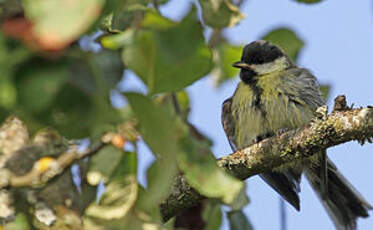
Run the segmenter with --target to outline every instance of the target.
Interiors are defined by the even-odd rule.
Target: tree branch
[[[351,109],[344,106],[335,106],[333,112],[327,116],[327,106],[319,108],[316,112],[316,118],[303,128],[289,131],[280,135],[269,138],[217,160],[217,164],[231,174],[242,180],[260,173],[270,171],[278,167],[283,167],[295,161],[301,161],[308,158],[314,154],[330,147],[343,143],[355,140],[362,144],[366,141],[372,144],[373,132],[373,107],[369,106],[367,108]],[[165,221],[169,219],[185,208],[191,207],[201,201],[204,197],[191,187],[181,175],[175,179],[173,188],[170,195],[161,205],[161,209],[162,215]],[[337,100],[336,103],[344,104]]]
[[[58,158],[53,158],[49,157],[41,158],[39,161],[35,162],[31,170],[25,174],[21,175],[17,175],[13,173],[6,169],[0,169],[0,189],[8,186],[13,187],[21,187],[38,185],[43,184],[49,181],[57,176],[61,174],[74,163],[79,160],[96,153],[109,142],[103,141],[99,141],[92,144],[90,147],[83,151],[79,151],[76,145],[69,146],[69,148],[66,152],[61,154]]]

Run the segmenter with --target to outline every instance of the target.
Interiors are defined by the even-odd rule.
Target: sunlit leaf
[[[292,61],[296,62],[298,57],[299,52],[300,52],[304,45],[304,43],[302,40],[295,32],[288,28],[278,28],[271,31],[261,38],[265,40],[272,42],[277,45],[281,47],[292,60]]]
[[[78,38],[81,34],[85,32],[99,16],[105,2],[104,0],[73,0],[69,1],[65,0],[64,1],[58,0],[24,0],[23,4],[26,16],[33,24],[32,30],[35,36],[37,36],[39,41],[44,48],[49,49],[58,49],[62,48]]]
[[[150,92],[155,93],[175,91],[179,90],[191,84],[205,75],[211,70],[211,53],[204,42],[201,25],[197,21],[195,10],[192,10],[181,22],[167,29],[162,29],[152,24],[162,25],[164,28],[164,19],[161,23],[156,16],[157,21],[147,22],[147,25],[152,25],[153,29],[142,30],[137,32],[133,45],[124,48],[123,55],[123,60],[127,67],[133,70],[142,80],[147,85]]]
[[[230,0],[199,0],[202,10],[202,15],[204,23],[209,26],[216,28],[230,27],[235,25],[245,18],[245,15],[240,11],[238,7],[233,4]]]
[[[104,48],[113,49],[118,49],[126,45],[130,45],[133,43],[134,35],[134,31],[135,30],[131,29],[124,30],[126,31],[114,35],[106,36],[101,39],[101,43]]]
[[[245,215],[242,210],[238,211],[232,211],[227,213],[228,218],[229,222],[230,230],[253,230],[253,228],[251,224]]]
[[[108,220],[121,218],[125,217],[130,210],[133,206],[137,198],[137,193],[138,187],[136,177],[137,176],[129,174],[125,178],[121,179],[117,179],[110,182],[107,186],[105,191],[100,200],[98,204],[91,204],[87,209],[85,213],[89,216]]]

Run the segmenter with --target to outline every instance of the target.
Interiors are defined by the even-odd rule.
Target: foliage
[[[159,206],[171,190],[175,176],[181,172],[193,188],[213,201],[206,205],[201,215],[206,223],[205,229],[218,229],[222,219],[221,204],[229,205],[233,211],[228,213],[231,229],[252,229],[241,208],[248,203],[244,183],[227,174],[217,167],[211,149],[211,141],[202,135],[188,120],[190,105],[185,88],[207,75],[211,75],[218,86],[237,75],[237,71],[230,64],[240,59],[242,45],[229,44],[221,29],[234,26],[245,18],[239,8],[243,1],[223,0],[205,0],[193,1],[185,16],[177,22],[163,16],[158,9],[169,0],[86,0],[82,1],[72,0],[2,0],[0,4],[1,9],[0,54],[0,120],[12,114],[19,116],[28,126],[22,148],[32,150],[28,158],[28,170],[35,163],[49,166],[55,157],[64,152],[67,148],[60,148],[51,155],[45,144],[40,145],[40,138],[47,136],[49,142],[53,132],[46,131],[43,135],[35,132],[45,127],[52,127],[67,139],[89,138],[93,142],[109,132],[119,133],[120,141],[105,147],[89,158],[77,162],[79,186],[74,185],[70,171],[65,172],[55,180],[38,188],[10,191],[17,209],[12,215],[0,217],[4,229],[115,229],[173,229],[172,221],[166,225],[162,224]],[[133,71],[146,86],[147,94],[127,93],[120,94],[130,103],[121,108],[113,108],[110,96],[121,80],[126,78],[125,69]],[[295,62],[304,42],[289,28],[277,28],[262,37],[280,45]],[[149,147],[156,159],[147,171],[147,187],[142,187],[137,180],[137,144],[142,138]],[[106,187],[103,195],[99,197],[97,187],[100,183]],[[214,31],[207,42],[204,32],[209,28]],[[60,136],[52,146],[65,145]],[[123,146],[136,146],[130,151],[124,151]],[[24,157],[21,150],[15,155],[20,159]],[[320,1],[297,1],[304,3],[315,3]],[[30,198],[27,191],[32,191],[35,197]],[[27,133],[36,134],[32,140]],[[201,9],[201,18],[197,12],[197,8]],[[99,202],[94,201],[96,194]]]

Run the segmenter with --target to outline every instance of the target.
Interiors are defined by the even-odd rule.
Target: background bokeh
[[[298,64],[311,70],[321,83],[332,85],[328,103],[331,107],[333,98],[340,94],[345,94],[349,104],[353,103],[357,106],[373,104],[373,78],[372,74],[373,48],[373,6],[370,0],[350,1],[343,1],[331,0],[310,6],[300,4],[290,1],[264,0],[252,0],[246,2],[241,8],[247,17],[239,24],[233,28],[225,29],[224,33],[231,42],[238,45],[243,45],[259,38],[272,29],[284,26],[293,29],[297,34],[305,42],[305,46],[299,55]],[[238,82],[238,78],[225,83],[220,88],[216,89],[211,78],[205,77],[187,88],[191,98],[192,110],[190,121],[198,127],[207,136],[214,140],[213,152],[218,157],[231,152],[230,148],[220,123],[221,105],[224,99],[232,95]],[[369,145],[361,146],[356,143],[348,143],[328,149],[328,155],[349,180],[365,197],[369,202],[373,204],[373,186],[372,177],[373,147]],[[280,229],[279,196],[257,176],[247,180],[248,187],[247,192],[251,199],[251,203],[244,209],[255,229]],[[301,211],[297,212],[291,206],[287,205],[288,221],[288,230],[301,229],[305,230],[322,229],[334,229],[333,225],[319,201],[303,177],[301,197]],[[191,3],[187,0],[178,0],[161,7],[161,11],[164,15],[173,19],[180,19]],[[145,86],[130,72],[120,85],[120,89],[144,91]],[[150,153],[143,144],[139,152],[143,153],[139,157],[141,169],[147,167],[153,158]],[[365,219],[358,219],[358,228],[364,230],[373,229],[373,217]],[[139,175],[141,181],[146,184],[144,175]],[[223,223],[222,229],[228,229],[227,223]],[[208,31],[205,36],[210,36]]]

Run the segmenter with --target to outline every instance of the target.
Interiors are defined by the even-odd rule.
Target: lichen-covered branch
[[[18,163],[18,159],[13,159],[18,165],[14,166],[14,170],[9,170],[6,168],[0,169],[0,189],[8,186],[13,187],[21,187],[38,185],[43,184],[49,181],[62,173],[74,163],[81,159],[91,155],[97,152],[104,146],[109,142],[105,140],[100,140],[93,144],[88,148],[83,151],[78,151],[78,146],[74,145],[70,145],[64,153],[59,154],[57,158],[51,157],[42,157],[38,160],[33,163],[32,161],[28,162],[34,165],[28,166],[32,168],[26,172],[28,173],[20,174],[15,173],[24,170],[20,167],[24,167],[26,166]],[[34,152],[37,146],[30,146],[26,147],[25,151],[30,155]]]
[[[217,160],[217,164],[236,177],[243,180],[249,177],[263,172],[270,171],[278,167],[283,167],[290,163],[303,160],[324,149],[343,143],[355,140],[362,144],[366,142],[372,143],[373,133],[373,107],[354,109],[346,108],[344,98],[340,101],[341,97],[337,97],[333,113],[327,115],[327,107],[320,107],[317,111],[316,117],[306,126],[296,130],[292,130],[271,138],[266,139],[258,143],[221,158]],[[181,176],[176,179],[171,195],[161,204],[161,210],[164,220],[167,220],[178,213],[182,209],[193,206],[203,199],[203,196],[189,186]]]
[[[47,158],[42,159],[34,164],[33,168],[29,172],[24,175],[9,175],[9,185],[12,187],[19,187],[30,186],[34,185],[43,184],[47,182],[56,176],[64,172],[65,169],[70,167],[74,163],[78,160],[82,159],[99,151],[104,145],[102,142],[99,142],[82,152],[77,151],[77,147],[75,146],[67,152],[60,155],[57,159]],[[43,164],[48,164],[47,169],[43,170]],[[48,163],[44,161],[49,161]]]

